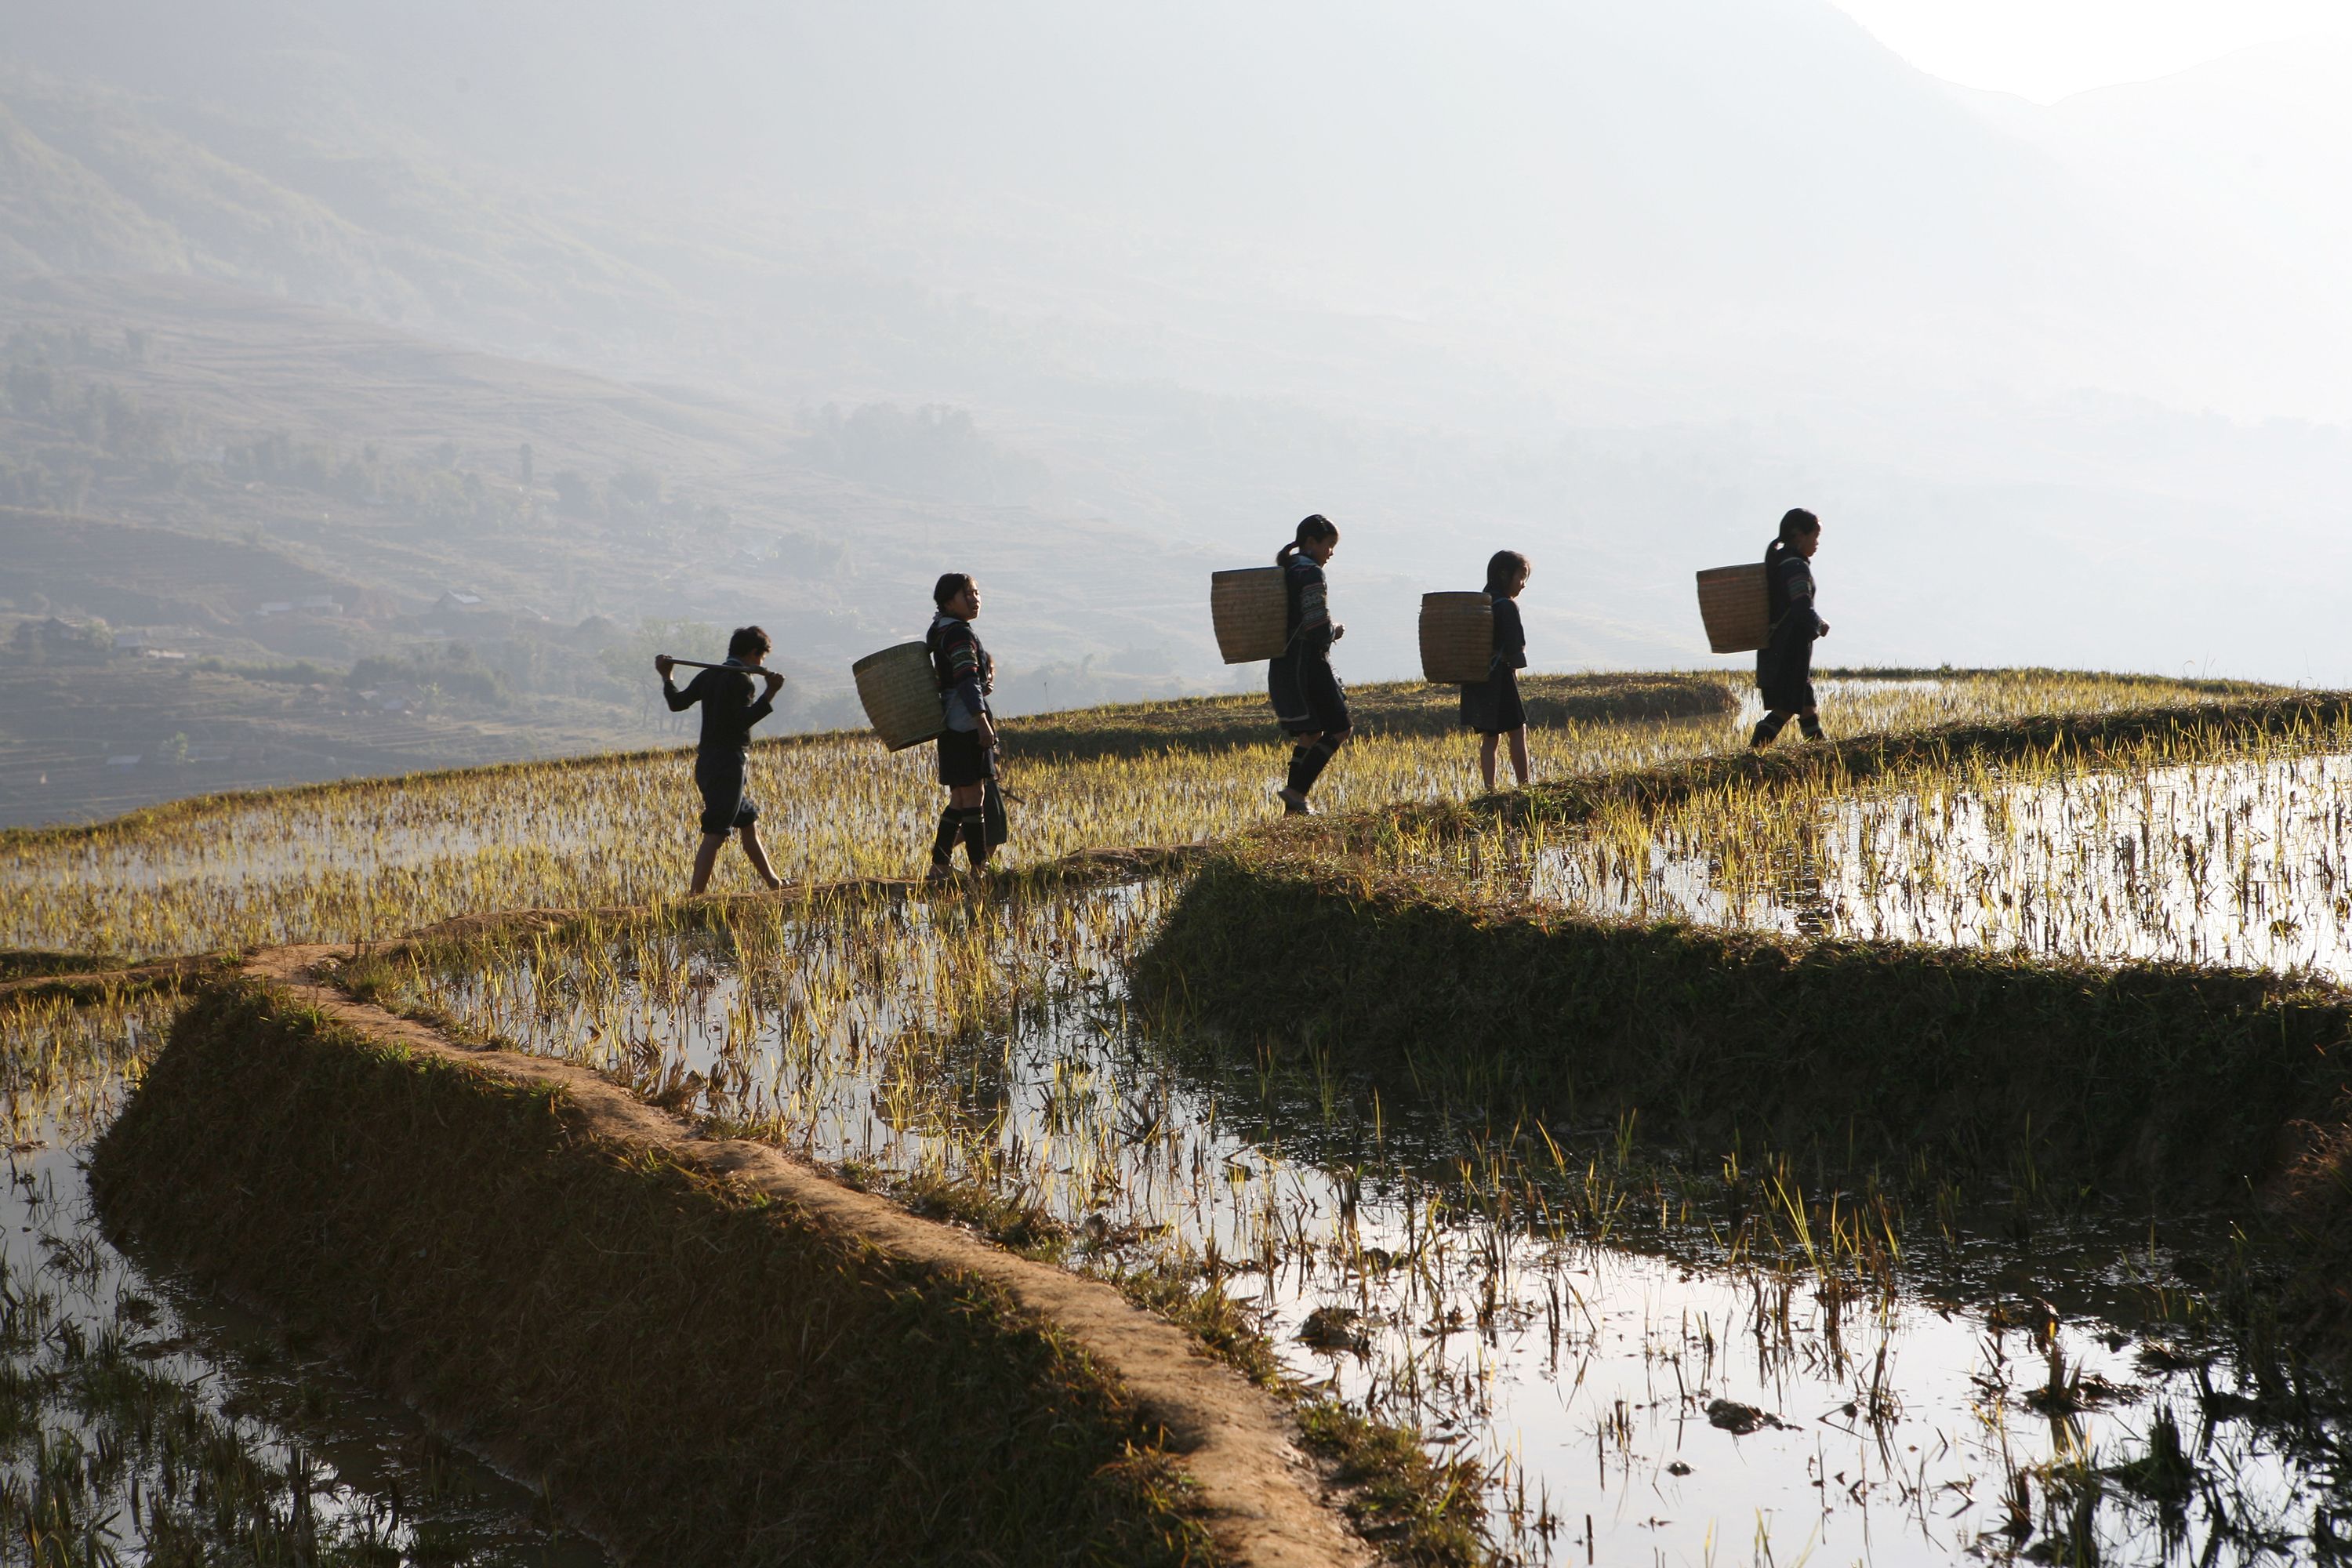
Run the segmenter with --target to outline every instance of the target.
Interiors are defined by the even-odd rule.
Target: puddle
[[[1626,1162],[1632,1132],[1555,1148],[1539,1132],[1498,1142],[1433,1110],[1402,1110],[1333,1076],[1263,1080],[1251,1062],[1218,1061],[1129,1011],[1118,976],[1175,890],[1160,883],[979,914],[960,906],[858,910],[804,924],[762,913],[720,941],[635,935],[561,948],[538,942],[392,983],[487,1034],[593,1066],[888,1184],[963,1182],[1042,1210],[1066,1229],[1072,1266],[1108,1272],[1148,1264],[1203,1273],[1264,1310],[1291,1370],[1486,1467],[1492,1528],[1519,1562],[2234,1562],[2313,1554],[2335,1526],[2338,1428],[2302,1411],[2273,1369],[2242,1366],[2193,1327],[2168,1248],[2197,1239],[2125,1224],[2044,1227],[2029,1247],[1953,1232],[1870,1195],[1804,1194],[1786,1173],[1751,1173],[1748,1223],[1732,1229],[1720,1182]],[[2189,1457],[2177,1496],[2144,1461],[2160,1426]]]
[[[80,1009],[42,1006],[0,1012],[11,1149],[0,1204],[0,1521],[5,1562],[427,1563],[505,1568],[596,1568],[607,1560],[591,1542],[545,1523],[535,1494],[432,1436],[405,1408],[371,1394],[320,1355],[288,1345],[265,1321],[204,1296],[118,1250],[99,1228],[82,1167],[94,1130],[107,1121],[169,1016],[164,1003]]]

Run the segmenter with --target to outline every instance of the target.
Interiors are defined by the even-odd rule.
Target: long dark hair
[[[1339,535],[1339,529],[1322,514],[1310,514],[1297,524],[1294,541],[1280,549],[1276,557],[1276,564],[1286,566],[1298,552],[1302,545],[1309,542],[1336,541]]]
[[[1786,512],[1780,521],[1777,536],[1768,546],[1764,561],[1768,570],[1776,566],[1790,550],[1795,541],[1800,537],[1819,532],[1821,525],[1817,515],[1806,509],[1795,508]]]
[[[1524,554],[1516,551],[1501,550],[1491,555],[1486,570],[1485,592],[1491,597],[1507,596],[1511,583],[1515,580],[1531,574],[1531,563]]]

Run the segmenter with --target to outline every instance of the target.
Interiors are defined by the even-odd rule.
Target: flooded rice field
[[[2105,961],[2151,960],[2311,972],[2352,982],[2352,756],[2330,753],[2272,758],[1809,798],[1770,811],[1715,804],[1538,837],[1491,837],[1439,850],[1434,857],[1512,896],[1612,915],[1748,927],[1804,935],[1895,940]]]
[[[379,939],[452,916],[524,905],[572,908],[636,903],[677,893],[697,837],[688,752],[532,764],[186,802],[85,832],[0,832],[0,945],[145,956],[280,943]],[[1267,822],[1285,760],[1270,721],[1263,748],[1158,751],[1060,763],[1012,757],[1018,826],[1006,858],[1017,864],[1097,847],[1222,838]],[[940,808],[931,755],[923,748],[890,755],[871,739],[848,737],[752,748],[749,779],[777,866],[790,881],[917,875]],[[2169,682],[2023,672],[1941,679],[1847,679],[1820,682],[1825,720],[1838,734],[2202,699]],[[1472,743],[1453,734],[1361,738],[1318,789],[1325,810],[1464,797],[1479,789]],[[1755,715],[1734,719],[1622,720],[1540,731],[1534,739],[1538,778],[1660,765],[1738,746]],[[749,879],[732,854],[722,864],[720,887],[749,888]],[[1451,693],[1433,687],[1429,701],[1450,705]]]
[[[1971,1224],[1967,1195],[1820,1191],[1784,1163],[1685,1169],[1650,1160],[1633,1124],[1576,1136],[1453,1120],[1442,1108],[1391,1104],[1334,1067],[1275,1072],[1137,1011],[1120,976],[1174,890],[1147,884],[998,909],[926,903],[745,916],[720,936],[633,931],[461,949],[353,972],[388,1004],[429,1011],[481,1037],[591,1064],[687,1112],[800,1148],[857,1181],[1093,1272],[1170,1274],[1217,1288],[1258,1311],[1291,1373],[1480,1466],[1494,1537],[1520,1563],[2252,1562],[2327,1556],[2344,1508],[2342,1432],[2291,1370],[2239,1348],[2174,1262],[2213,1239],[2116,1216]]]
[[[83,1167],[88,1150],[168,1023],[170,1003],[155,1001],[81,1007],[36,1003],[0,1007],[0,1075],[5,1075],[7,1163],[0,1205],[0,1563],[34,1565],[167,1563],[367,1565],[470,1564],[488,1568],[596,1568],[606,1560],[593,1545],[551,1524],[536,1494],[434,1437],[407,1410],[362,1388],[317,1350],[289,1342],[261,1320],[143,1265],[111,1244],[93,1214]]]

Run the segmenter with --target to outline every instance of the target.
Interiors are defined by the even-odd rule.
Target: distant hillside
[[[194,109],[156,103],[92,83],[62,80],[19,68],[0,73],[0,268],[12,272],[178,273],[226,281],[424,331],[501,342],[580,348],[590,334],[643,331],[687,311],[675,289],[513,201],[441,175],[417,157],[337,151]]]
[[[879,406],[802,416],[437,344],[362,320],[190,278],[38,279],[0,288],[0,615],[97,616],[119,625],[173,627],[197,657],[354,658],[440,637],[499,647],[520,689],[596,695],[551,673],[579,652],[574,627],[593,620],[631,647],[641,622],[769,626],[811,721],[838,721],[853,658],[921,630],[934,578],[950,564],[981,571],[989,581],[1007,708],[1181,691],[1205,661],[1209,633],[1196,585],[1210,565],[1141,532],[1013,502],[974,507],[920,481],[935,468],[946,485],[1013,484],[1037,466],[970,421]],[[341,605],[333,621],[259,616],[263,604],[320,595]],[[613,692],[634,713],[642,691]]]

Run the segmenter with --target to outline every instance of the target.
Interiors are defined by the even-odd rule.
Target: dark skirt
[[[1816,637],[1806,618],[1795,613],[1784,616],[1765,647],[1758,651],[1757,664],[1759,691],[1766,710],[1778,712],[1800,712],[1817,707],[1811,679],[1813,647]]]
[[[1276,717],[1285,731],[1295,735],[1344,731],[1351,727],[1343,687],[1327,658],[1301,649],[1269,661],[1269,694]]]
[[[940,784],[951,788],[985,784],[994,776],[991,757],[981,744],[978,731],[958,731],[950,729],[938,737],[938,777]]]
[[[757,807],[745,796],[745,757],[741,752],[698,752],[695,766],[695,779],[704,804],[699,825],[704,835],[721,835],[751,826],[757,820]]]
[[[1528,720],[1518,687],[1517,669],[1507,668],[1493,673],[1486,681],[1464,684],[1461,689],[1461,722],[1465,728],[1483,735],[1506,734],[1527,725]]]

